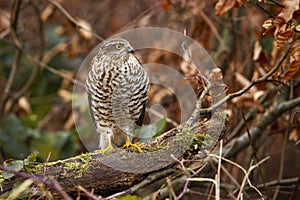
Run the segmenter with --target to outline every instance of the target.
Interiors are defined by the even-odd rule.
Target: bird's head
[[[118,38],[113,38],[115,39],[110,39],[103,42],[100,46],[99,56],[104,55],[117,59],[118,58],[123,58],[127,59],[129,54],[132,53],[133,53],[134,49],[133,48],[127,40]]]

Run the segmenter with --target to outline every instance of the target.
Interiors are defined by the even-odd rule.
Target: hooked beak
[[[129,46],[127,48],[127,52],[130,53],[134,53],[134,51],[133,47]]]

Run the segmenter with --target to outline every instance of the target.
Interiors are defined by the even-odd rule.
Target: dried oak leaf
[[[169,10],[171,6],[171,2],[168,0],[161,0],[161,5],[163,9],[167,11],[168,10]]]
[[[300,0],[285,0],[281,3],[283,3],[284,7],[281,12],[281,13],[278,14],[278,16],[284,18],[286,22],[287,21],[290,21],[292,19],[293,15],[293,13],[299,9],[299,6]]]
[[[82,38],[83,38],[87,40],[91,40],[93,37],[92,31],[92,27],[90,23],[87,21],[83,19],[78,19],[77,22],[79,26],[80,24],[79,33]]]
[[[284,82],[286,83],[293,77],[294,77],[299,70],[300,64],[300,41],[298,40],[294,42],[290,50],[290,64],[287,71],[284,76]]]
[[[298,134],[299,130],[298,131],[295,127],[289,135],[289,141],[294,141],[295,142],[299,140],[299,138]]]
[[[217,16],[221,16],[228,12],[230,10],[234,7],[240,6],[239,5],[239,3],[235,0],[218,0],[216,4],[215,5],[215,13]]]
[[[226,85],[223,84],[223,77],[222,70],[219,68],[214,68],[209,75],[209,77],[210,81],[215,85],[211,88],[210,89],[209,93],[212,98],[213,101],[216,102],[223,98],[225,94],[226,90]]]
[[[0,19],[0,33],[5,32],[3,31],[7,30],[9,34],[10,18],[10,14],[6,11],[5,10],[1,10],[2,14],[1,12]]]
[[[263,22],[262,27],[266,29],[264,33],[263,33],[264,35],[268,33],[274,33],[275,36],[276,32],[278,32],[278,29],[286,23],[284,18],[280,17],[275,17],[277,18],[270,18]]]
[[[277,18],[270,18],[265,21],[262,26],[267,30],[263,34],[275,32],[273,34],[276,40],[275,43],[277,48],[281,48],[289,39],[293,37],[295,26],[288,24],[284,18],[279,16],[275,17]]]
[[[276,46],[277,48],[281,48],[289,39],[293,37],[294,31],[295,26],[289,26],[285,24],[286,25],[281,26],[274,34],[276,33],[275,37],[276,39]]]
[[[253,55],[252,59],[257,62],[262,66],[265,68],[267,68],[268,62],[267,56],[265,54],[263,50],[263,47],[262,47],[260,42],[257,40],[254,45],[253,51]]]
[[[49,4],[42,12],[40,16],[41,20],[44,22],[46,22],[54,12],[55,8],[56,7],[52,4]]]

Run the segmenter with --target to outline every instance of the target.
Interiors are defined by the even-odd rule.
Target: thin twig
[[[249,131],[248,122],[247,124],[246,118],[244,113],[241,108],[240,111],[242,118],[243,119],[246,130],[246,132],[248,136],[250,144],[251,149],[252,147],[251,158],[254,157],[257,162],[259,161],[257,154],[257,148],[255,144],[255,141],[253,140]],[[258,171],[259,169],[259,174],[262,179],[263,180],[264,180],[263,173],[259,168]]]
[[[105,199],[100,196],[96,196],[92,193],[90,192],[80,185],[79,186],[75,186],[81,191],[84,192],[87,197],[92,200],[103,200]]]
[[[44,167],[43,175],[46,176],[47,166],[48,163],[51,156],[51,152],[49,152],[46,160],[44,164],[43,163]]]
[[[220,106],[232,99],[240,96],[247,92],[247,91],[255,85],[263,82],[267,81],[270,76],[277,71],[280,66],[281,66],[283,62],[287,57],[289,53],[289,48],[288,48],[285,53],[279,61],[268,73],[256,80],[252,80],[250,84],[242,89],[234,93],[229,94],[215,104],[208,108],[206,108],[200,109],[204,112],[211,112],[213,111]]]
[[[21,89],[14,94],[12,96],[12,102],[8,108],[7,110],[10,111],[14,106],[17,100],[27,92],[32,86],[37,78],[40,71],[40,66],[37,64],[36,64],[33,69],[30,76],[26,82]],[[38,23],[38,31],[37,35],[38,35],[40,39],[40,43],[38,56],[38,60],[41,61],[43,56],[43,51],[45,47],[45,43],[44,30],[43,22],[40,17],[40,12],[38,7],[39,6],[34,4],[36,3],[30,2],[33,6],[34,7],[35,13]]]
[[[23,50],[23,46],[21,40],[18,35],[17,30],[20,9],[21,4],[22,0],[15,0],[12,4],[10,23],[10,34],[16,48],[16,54],[15,59],[12,65],[11,69],[6,86],[5,85],[4,92],[2,97],[2,101],[0,103],[0,112],[3,116],[5,105],[9,98],[9,94],[11,90],[11,88],[16,77],[17,71],[19,67],[22,54]],[[0,120],[2,116],[0,116]]]
[[[146,112],[147,110],[150,114],[151,113],[156,116],[160,118],[164,118],[162,117],[166,118],[166,121],[171,124],[175,127],[177,127],[179,124],[175,121],[173,119],[169,118],[168,117],[163,115],[155,110],[150,108],[146,108]]]
[[[70,77],[65,75],[58,70],[53,67],[49,65],[47,65],[47,64],[32,57],[28,57],[31,59],[40,66],[46,69],[52,73],[69,81],[72,83],[77,85],[83,88],[85,88],[85,83],[79,80],[78,80],[71,78]]]
[[[43,178],[35,176],[22,172],[17,171],[10,168],[6,167],[2,165],[0,165],[0,169],[7,172],[11,173],[23,178],[27,179],[31,179],[38,182],[42,183],[49,186],[50,187],[54,188],[64,199],[69,200],[73,200],[63,189],[57,181],[57,180],[54,179],[49,177],[43,177]]]
[[[149,8],[145,10],[137,16],[136,16],[134,20],[131,21],[125,25],[120,28],[119,31],[121,31],[127,29],[130,25],[135,23],[148,13],[150,13],[152,10],[162,4],[160,3],[162,2],[159,2],[153,5]]]
[[[282,148],[280,160],[279,171],[278,176],[278,180],[281,180],[283,177],[284,166],[285,160],[285,156],[286,150],[285,152],[286,147],[286,143],[288,139],[288,127],[285,132],[284,130],[284,136],[282,146]],[[276,200],[280,191],[280,187],[278,186],[277,186],[273,195],[272,200]]]
[[[166,180],[169,193],[169,200],[177,199],[176,198],[176,194],[172,186],[172,182],[171,182],[170,178],[166,178],[168,179]]]
[[[163,177],[165,177],[175,171],[172,169],[165,169],[165,170],[154,173],[150,175],[145,179],[141,182],[134,186],[128,189],[118,193],[112,195],[108,197],[106,197],[107,200],[123,196],[127,194],[133,193],[151,183],[154,181]]]
[[[258,112],[259,111],[258,108],[253,108],[252,110],[247,113],[245,117],[245,122],[244,120],[240,120],[238,124],[236,125],[235,126],[227,140],[230,141],[238,135],[241,131],[245,124],[245,123],[254,118],[254,117]],[[274,92],[274,89],[278,89],[276,88],[272,88],[264,92],[263,96],[259,98],[258,102],[259,104],[263,104],[267,99],[272,92]]]
[[[220,198],[220,186],[221,170],[222,153],[223,147],[223,139],[221,139],[220,144],[219,156],[218,163],[218,168],[216,176],[216,182],[217,184],[215,189],[216,200],[219,200]]]
[[[199,9],[199,13],[200,15],[204,20],[210,28],[213,34],[217,40],[219,45],[218,51],[216,53],[216,57],[218,57],[221,53],[225,51],[229,51],[228,48],[225,43],[223,39],[220,35],[217,29],[214,24],[211,20],[202,9]]]
[[[216,38],[218,42],[221,46],[225,46],[225,43],[218,31],[214,24],[211,20],[202,9],[199,9],[199,13],[200,15],[204,20],[210,28],[212,31],[212,32]]]
[[[230,173],[226,167],[222,165],[221,167],[222,171],[226,174],[233,183],[235,186],[232,186],[231,189],[236,188],[240,188],[240,184],[239,183],[231,172]],[[232,197],[233,197],[235,196],[228,191],[228,195]],[[228,187],[225,187],[226,190]],[[220,185],[221,187],[223,186],[221,185]]]
[[[261,192],[254,186],[252,184],[250,180],[249,181],[249,176],[252,171],[271,157],[268,157],[270,156],[266,157],[254,165],[250,165],[252,166],[250,167],[247,172],[243,167],[236,163],[223,157],[222,156],[222,160],[223,160],[231,164],[236,166],[240,169],[242,170],[245,175],[245,176],[242,182],[239,193],[237,197],[237,199],[240,199],[243,190],[245,186],[246,181],[248,182],[249,186],[257,192],[261,197],[263,196]],[[209,156],[214,157],[218,159],[221,157],[213,154],[208,154]]]
[[[188,190],[188,186],[190,182],[190,179],[194,177],[194,176],[198,174],[204,169],[207,164],[208,163],[206,163],[200,167],[197,171],[191,174],[192,173],[189,173],[184,165],[184,160],[181,160],[181,161],[173,155],[171,153],[171,157],[181,166],[182,171],[186,174],[187,174],[187,178],[186,180],[182,191],[176,199],[176,200],[180,200],[185,195]]]
[[[208,95],[210,90],[214,85],[211,81],[207,78],[197,69],[196,69],[198,73],[197,76],[202,80],[203,80],[204,85],[205,85],[204,89],[201,94],[197,101],[196,105],[196,109],[201,109],[202,107],[202,102],[205,96]],[[187,45],[186,42],[182,42],[181,47],[183,49],[184,53],[186,53],[188,61],[190,62],[192,66],[197,66],[193,60]]]
[[[67,11],[61,4],[54,0],[47,0],[51,3],[57,7],[70,21],[78,27],[92,34],[93,36],[101,41],[102,41],[106,40],[101,36],[93,31],[89,29],[88,29],[80,24],[72,15],[71,17],[71,14],[67,12]]]
[[[293,108],[300,105],[300,97],[287,101],[284,101],[278,105],[275,100],[273,105],[269,110],[269,111],[264,114],[260,116],[260,122],[252,127],[249,131],[253,140],[254,140],[261,135],[263,131],[269,124],[273,123],[276,118],[284,112]],[[225,149],[227,150],[223,152],[226,157],[231,157],[235,155],[243,149],[247,147],[249,144],[249,138],[247,133],[245,133],[237,139],[234,144],[230,149]]]
[[[275,186],[279,185],[280,186],[293,184],[297,184],[299,180],[299,177],[293,177],[295,178],[290,178],[278,180],[267,182],[262,184],[258,184],[256,187],[258,188],[262,188]]]

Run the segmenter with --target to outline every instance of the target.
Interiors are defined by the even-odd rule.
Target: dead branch
[[[211,115],[203,115],[196,109],[189,120],[183,124],[146,143],[144,149],[143,153],[130,152],[122,149],[115,149],[114,152],[103,155],[97,152],[84,154],[64,160],[53,162],[49,162],[46,166],[42,164],[33,164],[24,167],[24,171],[29,172],[30,176],[43,178],[48,177],[57,180],[59,184],[66,193],[73,195],[78,193],[78,185],[84,186],[85,189],[89,191],[93,189],[95,193],[106,196],[122,191],[125,191],[140,182],[144,180],[144,185],[148,184],[154,180],[151,178],[153,174],[157,174],[163,177],[167,176],[172,170],[176,169],[176,161],[170,156],[173,155],[178,158],[192,159],[194,155],[199,155],[198,150],[194,152],[193,144],[202,145],[203,152],[209,152],[225,134],[227,117],[225,113],[215,113]],[[1,193],[12,190],[14,184],[25,177],[15,177],[10,180],[6,180],[2,185],[2,189]],[[61,193],[54,189],[54,194],[58,195]],[[202,143],[205,138],[205,145]],[[132,192],[132,190],[128,190],[127,192]]]
[[[16,48],[16,54],[15,59],[12,65],[7,84],[6,84],[3,95],[2,100],[0,103],[0,113],[4,113],[5,107],[6,104],[10,97],[11,89],[15,80],[17,71],[19,67],[22,54],[23,54],[23,45],[21,40],[17,32],[17,28],[19,17],[21,2],[23,1],[19,0],[17,0],[12,3],[11,15],[10,24],[10,35],[13,41]],[[1,118],[3,114],[1,114],[0,116],[0,120]]]
[[[247,132],[245,133],[237,139],[233,146],[229,149],[224,150],[224,155],[227,157],[231,157],[235,155],[242,150],[247,147],[250,143],[249,135],[250,135],[252,140],[254,141],[262,134],[264,129],[269,125],[275,121],[279,116],[285,112],[294,108],[300,105],[300,97],[291,100],[287,100],[288,96],[288,88],[284,85],[282,89],[282,95],[278,95],[276,99],[274,100],[273,104],[268,111],[262,114],[258,115],[257,116],[257,124],[251,127],[250,131],[249,129],[249,134]]]

